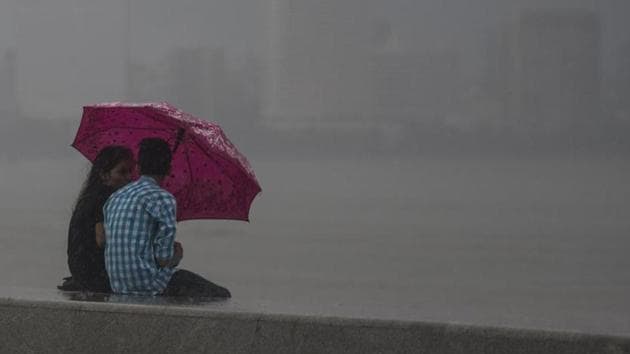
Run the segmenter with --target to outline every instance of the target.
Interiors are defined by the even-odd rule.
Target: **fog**
[[[177,236],[187,250],[182,266],[229,287],[235,296],[232,302],[248,310],[458,322],[621,333],[630,331],[630,264],[627,256],[630,202],[630,169],[628,165],[630,118],[630,2],[623,0],[586,1],[412,0],[375,1],[203,0],[163,1],[0,0],[0,248],[2,254],[0,280],[6,287],[53,288],[67,272],[65,246],[69,214],[89,165],[71,146],[84,105],[108,101],[167,101],[199,117],[218,122],[251,163],[264,191],[254,201],[250,223],[199,221],[181,223]]]
[[[482,141],[523,148],[541,144],[572,149],[579,145],[588,148],[622,144],[620,130],[628,128],[630,34],[624,16],[630,9],[625,1],[482,1],[472,4],[462,1],[364,1],[358,2],[224,1],[114,1],[103,4],[81,0],[2,2],[0,37],[3,121],[54,120],[70,125],[79,118],[83,104],[105,101],[168,101],[197,115],[219,121],[230,132],[248,134],[243,143],[267,147],[271,137],[263,134],[320,136],[324,139],[336,136],[340,151],[348,147],[342,142],[352,140],[361,146],[379,150],[433,150],[445,139],[449,145],[480,145]]]

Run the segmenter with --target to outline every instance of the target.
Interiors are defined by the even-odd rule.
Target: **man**
[[[188,271],[175,269],[183,257],[183,248],[179,242],[175,242],[176,228],[176,202],[174,196],[159,186],[170,172],[172,155],[169,145],[164,140],[157,138],[148,138],[141,141],[138,156],[138,163],[141,176],[138,180],[127,185],[111,195],[104,207],[104,219],[106,239],[105,246],[105,263],[112,291],[120,294],[220,297],[231,297],[230,292],[226,289],[210,282],[198,275]]]

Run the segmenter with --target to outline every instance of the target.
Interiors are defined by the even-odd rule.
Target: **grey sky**
[[[261,1],[247,0],[214,1],[184,0],[176,2],[161,0],[114,0],[110,1],[48,0],[10,1],[0,1],[0,52],[13,47],[17,53],[17,97],[24,114],[37,118],[63,118],[76,117],[82,104],[96,101],[124,99],[126,58],[160,68],[168,54],[181,48],[224,48],[228,66],[234,66],[248,55],[267,58],[272,0]],[[500,30],[501,26],[514,20],[523,8],[552,8],[561,9],[580,8],[593,9],[602,17],[602,65],[606,68],[614,67],[614,49],[630,41],[630,30],[624,15],[630,13],[630,2],[623,0],[510,1],[490,0],[479,1],[449,0],[418,1],[408,0],[383,0],[354,1],[332,2],[338,11],[346,11],[350,17],[369,22],[385,21],[391,24],[402,45],[413,50],[453,49],[471,55],[462,65],[477,74],[482,64],[477,52],[482,50],[488,32]],[[128,7],[131,11],[131,18],[126,17]]]

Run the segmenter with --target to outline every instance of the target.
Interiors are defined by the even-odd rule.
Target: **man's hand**
[[[174,253],[173,257],[169,260],[157,260],[160,267],[175,267],[179,264],[183,257],[183,248],[180,242],[175,241],[174,244]]]

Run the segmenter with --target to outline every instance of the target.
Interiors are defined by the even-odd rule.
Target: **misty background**
[[[186,251],[183,266],[233,290],[232,306],[249,310],[526,326],[627,334],[630,329],[630,261],[627,257],[630,203],[630,169],[628,165],[630,118],[630,2],[623,0],[586,1],[342,0],[223,0],[215,1],[113,0],[106,2],[70,0],[0,1],[0,220],[1,282],[6,286],[52,289],[67,272],[65,250],[67,226],[73,203],[89,165],[71,145],[84,105],[106,101],[167,101],[199,117],[218,122],[251,163],[264,190],[253,203],[250,223],[199,221],[181,223],[178,236]]]

